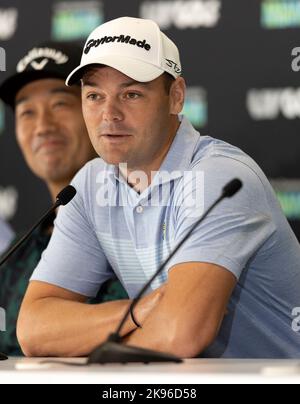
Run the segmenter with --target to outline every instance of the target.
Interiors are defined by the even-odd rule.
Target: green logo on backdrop
[[[103,9],[103,5],[102,1],[66,1],[62,2],[59,2],[54,5],[52,23],[52,38],[59,41],[85,40],[93,30],[104,22]]]
[[[299,28],[300,26],[300,0],[263,0],[261,4],[261,23],[263,28],[270,29],[276,29]]]
[[[279,179],[270,179],[271,183],[276,194],[283,211],[289,220],[300,220],[300,179],[289,179],[281,178]]]
[[[205,90],[200,87],[187,87],[186,99],[183,111],[183,113],[197,129],[202,128],[207,125],[208,119],[208,112],[207,95]]]

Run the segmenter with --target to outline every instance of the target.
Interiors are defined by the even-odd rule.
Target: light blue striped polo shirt
[[[50,283],[89,297],[95,296],[102,284],[115,273],[128,292],[129,296],[133,298],[158,267],[201,215],[219,196],[224,185],[234,178],[239,177],[245,185],[235,197],[225,200],[198,228],[171,261],[157,280],[151,286],[152,291],[167,281],[169,269],[177,264],[187,262],[210,262],[224,267],[236,276],[238,282],[229,303],[228,312],[216,341],[202,356],[209,357],[252,358],[277,358],[300,357],[300,334],[295,326],[294,309],[300,306],[300,250],[298,242],[283,214],[268,180],[255,162],[239,149],[222,141],[200,135],[185,118],[181,117],[182,122],[166,158],[151,184],[141,195],[131,188],[118,173],[118,168],[107,164],[100,157],[88,163],[77,175],[73,181],[78,194],[70,204],[60,209],[50,243],[31,279]]]

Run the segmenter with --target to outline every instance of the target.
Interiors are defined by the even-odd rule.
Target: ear
[[[177,115],[181,113],[184,106],[185,97],[186,89],[186,84],[184,78],[180,77],[173,82],[173,83],[170,90],[170,114],[173,115]]]

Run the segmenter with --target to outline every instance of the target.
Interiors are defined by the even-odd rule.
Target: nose
[[[35,127],[34,134],[39,137],[43,137],[56,132],[57,128],[57,123],[54,115],[53,112],[46,108],[40,108],[36,116]]]
[[[104,105],[103,106],[102,115],[102,119],[107,122],[111,122],[122,121],[124,118],[124,116],[120,106],[117,100],[113,99],[107,99]]]

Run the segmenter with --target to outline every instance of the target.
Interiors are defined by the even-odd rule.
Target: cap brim
[[[0,86],[0,98],[7,104],[14,107],[15,103],[15,99],[17,94],[23,87],[32,82],[43,79],[51,78],[55,78],[65,80],[65,75],[61,74],[57,72],[45,71],[27,71],[29,72],[19,73],[14,75],[5,80]]]
[[[66,85],[69,86],[76,84],[82,77],[85,69],[89,66],[94,65],[103,65],[111,67],[117,70],[136,81],[141,82],[149,82],[154,80],[164,73],[163,69],[153,65],[149,64],[137,59],[122,57],[119,55],[107,55],[109,56],[104,56],[89,60],[89,62],[79,66],[71,72],[66,81]]]

